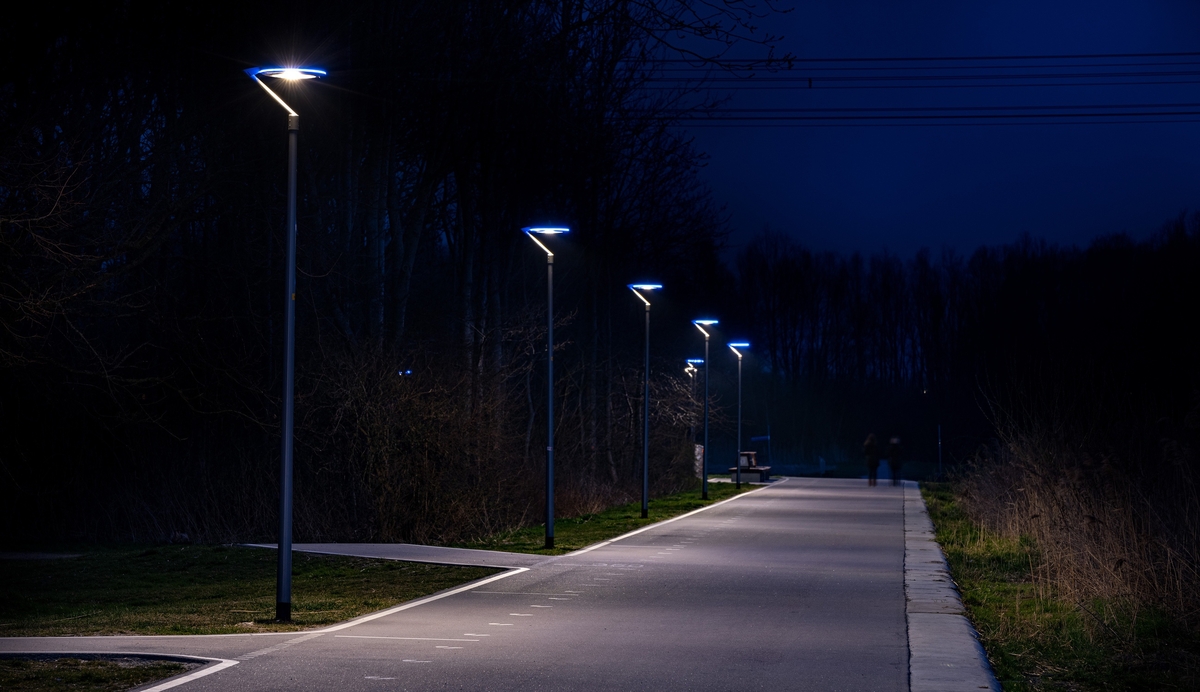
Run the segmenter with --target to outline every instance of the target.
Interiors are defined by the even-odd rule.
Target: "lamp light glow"
[[[548,234],[561,234],[570,232],[570,229],[566,227],[536,227],[533,226],[529,227],[524,227],[522,230],[527,233]]]
[[[702,319],[693,320],[693,323],[701,333],[705,336],[706,340],[710,336],[709,332],[704,329],[704,327],[714,325],[719,323],[719,320],[706,318]]]
[[[749,348],[751,343],[747,342],[731,342],[727,345],[731,348]]]
[[[246,73],[253,77],[259,75],[292,81],[319,78],[326,76],[327,72],[318,68],[296,67],[266,67],[262,68],[250,68],[246,70]]]
[[[702,364],[705,362],[704,359],[696,358],[692,358],[685,361],[689,364],[696,365]]]
[[[648,291],[661,289],[663,287],[661,284],[639,283],[633,284],[628,284],[628,288],[635,290],[644,290]]]

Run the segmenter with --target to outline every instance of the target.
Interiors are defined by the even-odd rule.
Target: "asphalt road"
[[[187,683],[178,690],[793,690],[908,690],[908,648],[905,617],[903,496],[900,488],[868,488],[863,480],[790,480],[591,550],[504,573],[480,585],[363,622],[310,633],[257,636],[99,638],[4,640],[0,649],[185,653],[240,661],[236,665]]]

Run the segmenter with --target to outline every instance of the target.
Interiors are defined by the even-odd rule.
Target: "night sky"
[[[737,84],[725,109],[884,108],[883,114],[908,113],[893,109],[1037,106],[1136,106],[1131,110],[1085,108],[1086,117],[1058,119],[1058,124],[1000,119],[980,122],[920,121],[915,126],[892,120],[850,127],[834,119],[807,124],[733,121],[688,128],[698,147],[712,157],[704,175],[731,218],[730,252],[766,227],[785,232],[811,248],[847,252],[888,250],[909,256],[922,246],[968,253],[981,244],[1009,243],[1025,233],[1061,245],[1085,245],[1097,235],[1124,232],[1142,239],[1182,211],[1200,209],[1200,115],[1139,117],[1132,124],[1094,112],[1200,112],[1200,3],[1168,0],[1108,2],[1014,0],[986,3],[943,1],[897,3],[874,0],[823,0],[797,3],[793,12],[759,22],[763,31],[786,36],[778,48],[800,59],[790,72],[759,77],[791,77],[792,81]],[[1017,56],[1011,60],[942,61],[806,62],[813,59],[949,57]],[[1195,55],[1027,60],[1019,56],[1116,55],[1191,52]],[[934,75],[974,75],[964,80],[895,80]],[[1079,73],[1109,74],[1140,72],[1140,77],[1079,77]],[[823,78],[887,77],[881,81],[823,80]],[[978,78],[991,74],[1014,75],[1011,79]],[[817,75],[811,90],[805,78]]]

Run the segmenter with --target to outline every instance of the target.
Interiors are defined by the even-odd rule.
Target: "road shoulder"
[[[982,689],[1001,690],[974,628],[968,619],[943,554],[934,537],[934,529],[917,483],[904,481],[905,553],[904,576],[909,647],[910,688],[911,692],[959,692]]]

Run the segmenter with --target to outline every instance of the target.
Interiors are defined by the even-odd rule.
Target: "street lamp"
[[[641,518],[648,518],[648,466],[649,444],[649,346],[650,312],[651,304],[640,291],[647,292],[663,288],[661,284],[640,283],[627,285],[631,290],[645,305],[645,359],[644,364],[643,431],[642,502]]]
[[[742,364],[743,354],[737,349],[750,347],[749,342],[732,342],[727,345],[737,357],[738,363],[738,405],[737,428],[737,460],[735,468],[736,480],[736,487],[740,489],[741,479],[740,471],[741,465],[741,447],[742,439],[741,435],[742,413]]]
[[[704,402],[703,448],[702,469],[702,499],[708,500],[707,454],[709,447],[709,427],[708,423],[709,415],[709,344],[710,334],[703,327],[718,324],[719,320],[706,318],[693,320],[694,325],[704,335],[705,347],[704,363],[705,367]]]
[[[548,550],[554,547],[554,458],[553,454],[554,442],[554,417],[553,413],[554,401],[553,354],[553,254],[535,235],[552,235],[568,233],[570,229],[565,227],[526,227],[521,230],[547,254],[547,311],[548,315],[547,348],[547,375],[548,381],[547,414],[546,513],[545,546]]]
[[[299,81],[326,76],[325,70],[299,67],[246,68],[245,72],[287,111],[288,144],[287,245],[285,299],[286,324],[282,434],[282,463],[280,483],[280,523],[278,551],[276,620],[291,621],[292,521],[294,359],[295,307],[296,205],[297,160],[299,115],[259,78],[263,76],[290,81]]]

